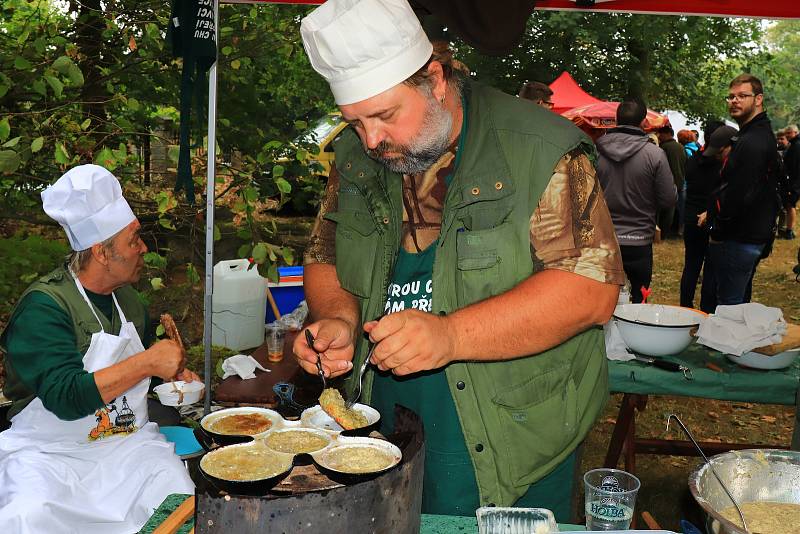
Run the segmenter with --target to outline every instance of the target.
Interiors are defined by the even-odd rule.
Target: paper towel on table
[[[619,331],[616,321],[613,318],[604,325],[604,330],[606,350],[606,355],[609,360],[624,361],[634,360],[634,355],[630,353]]]
[[[717,307],[714,314],[709,316],[700,326],[697,333],[697,342],[722,352],[739,356],[755,348],[766,346],[780,342],[788,330],[782,312],[779,308],[768,307],[758,303],[747,303],[736,305],[721,305]]]
[[[222,364],[223,379],[236,375],[245,380],[255,378],[255,369],[259,369],[263,371],[271,372],[262,366],[251,356],[243,354],[238,354],[225,359]]]

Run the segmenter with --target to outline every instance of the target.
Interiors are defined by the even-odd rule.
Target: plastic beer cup
[[[584,474],[586,527],[590,531],[600,531],[625,530],[629,528],[634,512],[636,496],[640,486],[640,480],[633,475],[622,470],[602,468],[589,471]]]

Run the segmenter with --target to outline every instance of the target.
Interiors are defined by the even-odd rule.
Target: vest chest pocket
[[[365,298],[369,297],[376,270],[375,259],[378,253],[379,239],[375,223],[370,214],[361,212],[349,211],[341,211],[327,214],[326,218],[336,223],[336,235],[335,240],[337,277],[343,289],[359,297]]]
[[[457,232],[456,246],[457,258],[456,285],[458,306],[462,307],[498,294],[513,286],[516,282],[509,271],[513,264],[514,256],[513,247],[503,235],[510,231],[509,222],[490,229],[474,231],[464,229]]]

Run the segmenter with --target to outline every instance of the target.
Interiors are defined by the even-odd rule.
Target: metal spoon
[[[667,416],[666,429],[668,432],[669,430],[670,419],[674,419],[696,448],[723,489],[733,504],[738,513],[744,529],[746,533],[750,533],[745,521],[744,516],[738,504],[717,473],[712,464],[693,437],[689,430],[675,414],[670,414]]]
[[[357,402],[361,395],[363,378],[366,370],[377,345],[377,343],[373,343],[369,351],[358,372],[357,390],[355,390],[351,398],[345,403],[345,408],[350,409]],[[373,321],[380,321],[386,314],[382,314]],[[365,332],[365,337],[369,342],[369,336]]]
[[[324,373],[321,362],[321,354],[314,347],[314,338],[309,329],[305,329],[305,335],[308,346],[316,353],[317,359],[316,364],[318,375],[322,381],[323,389],[327,389],[327,385]]]
[[[350,409],[357,402],[361,395],[362,391],[362,384],[364,375],[376,347],[378,343],[374,343],[368,353],[358,372],[357,387],[349,400],[345,404],[345,408]]]

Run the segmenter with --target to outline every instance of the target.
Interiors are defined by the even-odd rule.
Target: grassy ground
[[[789,445],[794,422],[794,407],[727,402],[678,397],[650,397],[646,411],[637,418],[637,436],[642,437],[664,438],[664,413],[677,413],[699,441],[750,442]],[[645,455],[639,455],[637,459],[637,473],[642,483],[636,511],[649,511],[663,527],[678,531],[681,517],[691,518],[695,510],[687,488],[688,475],[699,465],[697,458]],[[772,255],[760,264],[754,281],[753,300],[771,306],[780,307],[788,321],[800,322],[800,286],[795,280],[792,268],[797,262],[798,241],[777,240]],[[679,284],[683,263],[683,243],[679,240],[667,240],[654,246],[654,274],[650,302],[670,304],[679,304]],[[604,413],[589,435],[582,464],[583,471],[602,466],[621,400],[623,395],[613,395]],[[672,430],[669,437],[684,440]]]

